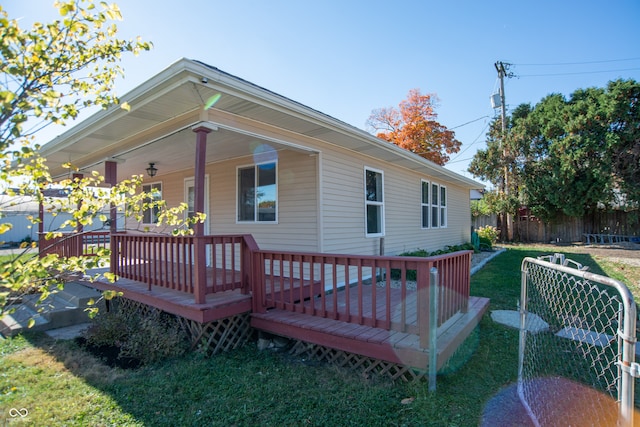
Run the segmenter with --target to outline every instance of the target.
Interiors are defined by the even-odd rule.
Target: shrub
[[[491,240],[485,237],[479,237],[479,241],[480,245],[479,245],[481,250],[491,250],[492,248],[492,244]]]
[[[412,257],[425,257],[441,255],[460,251],[465,250],[474,250],[474,246],[470,243],[466,243],[462,245],[447,246],[443,249],[438,250],[431,252],[429,252],[423,249],[418,249],[414,251],[400,253],[399,256]],[[417,276],[417,270],[406,270],[406,279],[412,281],[416,280]],[[391,275],[392,279],[401,279],[401,271],[398,269],[391,269]]]
[[[156,310],[142,315],[136,308],[120,306],[115,311],[107,312],[102,312],[94,318],[93,323],[86,334],[87,344],[94,346],[110,346],[119,348],[119,358],[133,358],[138,360],[143,364],[151,364],[168,357],[175,357],[184,354],[188,346],[186,335],[175,316]]]
[[[493,226],[487,226],[478,228],[477,232],[481,240],[481,243],[483,243],[482,239],[488,240],[490,247],[497,242],[497,239],[499,234],[497,228]]]

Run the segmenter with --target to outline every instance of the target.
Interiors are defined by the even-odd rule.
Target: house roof
[[[150,161],[164,173],[192,168],[195,139],[192,128],[204,123],[217,128],[214,136],[208,139],[207,162],[221,161],[250,154],[257,144],[269,144],[277,149],[286,148],[304,151],[314,151],[300,142],[299,135],[359,152],[393,164],[471,189],[484,188],[481,184],[456,173],[337,119],[202,62],[183,58],[121,97],[131,107],[128,112],[116,106],[98,112],[46,144],[41,149],[54,177],[59,178],[70,173],[60,165],[69,162],[82,171],[101,170],[105,160],[117,161],[119,177],[142,173]],[[205,109],[206,102],[215,96],[219,98],[212,109]],[[260,124],[268,124],[287,131],[275,133]]]

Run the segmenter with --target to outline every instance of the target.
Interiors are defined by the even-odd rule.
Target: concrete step
[[[45,301],[38,303],[40,295],[28,295],[23,298],[23,304],[27,305],[36,310],[48,304],[52,305],[56,308],[61,307],[74,307],[87,308],[88,304],[91,300],[96,301],[101,297],[101,293],[95,290],[76,282],[70,282],[65,284],[63,289],[54,291]]]
[[[13,336],[18,334],[27,329],[29,324],[29,320],[32,319],[35,321],[34,326],[29,330],[42,331],[49,329],[50,322],[46,317],[24,304],[20,304],[15,307],[15,311],[9,314],[5,314],[0,320],[0,334],[7,336]]]
[[[98,291],[78,282],[67,282],[62,290],[58,291],[57,296],[73,304],[78,307],[86,308],[89,301],[92,300],[97,301],[103,295]]]
[[[87,309],[90,300],[98,301],[101,296],[100,292],[77,283],[71,282],[65,285],[64,289],[54,293],[42,302],[38,303],[39,295],[28,295],[23,298],[22,303],[16,307],[16,311],[11,315],[7,315],[0,319],[0,333],[6,336],[12,336],[27,330],[42,331],[70,326],[90,321]],[[33,318],[36,322],[32,328],[28,328],[29,319]],[[104,309],[104,300],[96,306],[100,309]]]

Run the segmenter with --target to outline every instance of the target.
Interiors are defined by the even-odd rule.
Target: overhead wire
[[[449,130],[453,130],[467,125],[483,119],[488,117],[490,116],[486,115],[470,121],[469,121],[460,125],[459,125],[449,128]]]
[[[515,66],[528,67],[552,67],[573,66],[577,66],[599,64],[608,64],[620,62],[640,61],[640,57],[634,57],[630,58],[626,58],[602,60],[581,61],[571,62],[541,63],[531,63],[511,64]],[[633,67],[629,68],[612,69],[600,70],[578,71],[544,73],[530,74],[519,74],[515,77],[548,77],[559,76],[578,75],[593,74],[618,72],[635,71],[640,70],[640,67]]]
[[[520,74],[516,77],[537,77],[558,76],[581,75],[590,74],[607,73],[614,72],[635,71],[640,70],[640,66],[639,68],[616,69],[608,70],[590,71],[576,72],[558,73],[536,74]]]
[[[475,144],[485,132],[491,122],[487,121],[482,129],[476,138],[461,151],[455,154],[455,156],[450,159],[447,163],[447,164],[459,162],[468,160],[471,158],[467,159],[458,159],[458,157],[468,150],[471,146]],[[487,118],[490,116],[484,116]]]
[[[608,60],[585,61],[579,62],[570,62],[548,63],[541,63],[537,64],[533,63],[529,64],[525,63],[521,64],[514,64],[512,65],[529,66],[552,66],[575,65],[583,65],[604,63],[619,62],[631,61],[640,60],[640,56],[635,58],[614,59]]]

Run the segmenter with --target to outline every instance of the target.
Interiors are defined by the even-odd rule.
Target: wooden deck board
[[[195,304],[193,294],[183,292],[158,286],[152,285],[149,292],[147,284],[128,279],[121,278],[115,283],[98,281],[86,285],[101,290],[111,290],[122,292],[125,298],[144,303],[173,314],[203,323],[213,321],[251,311],[251,295],[242,294],[240,290],[231,290],[207,295],[205,304]]]
[[[316,318],[312,321],[308,315],[275,309],[264,313],[252,313],[252,325],[257,328],[292,338],[384,360],[396,363],[403,363],[418,369],[425,369],[428,363],[428,349],[420,348],[419,335],[370,327],[326,318]],[[489,302],[486,298],[471,297],[468,312],[458,316],[456,321],[446,325],[438,331],[438,367],[442,366],[460,344],[475,327],[486,310]]]

